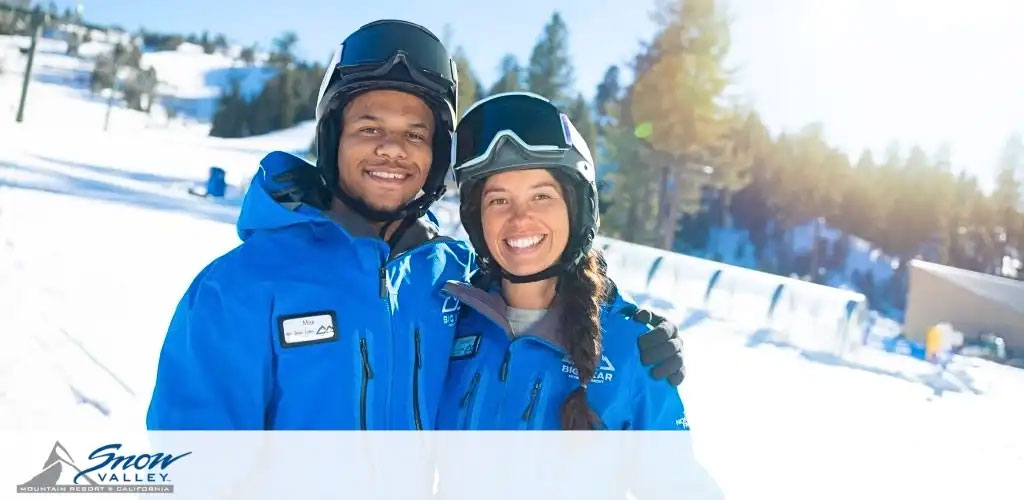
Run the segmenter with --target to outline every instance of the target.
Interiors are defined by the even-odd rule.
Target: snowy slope
[[[221,92],[237,81],[244,96],[251,98],[257,96],[267,80],[274,76],[276,70],[266,67],[248,67],[231,57],[218,53],[206,55],[198,45],[183,43],[176,51],[144,52],[139,66],[155,68],[159,82],[160,105],[150,115],[126,109],[119,103],[115,103],[110,127],[126,130],[137,130],[141,128],[165,128],[169,125],[165,109],[173,109],[198,134],[205,135]],[[96,57],[111,52],[112,44],[97,41],[81,44],[79,58],[65,55],[67,44],[62,40],[40,38],[33,69],[33,78],[26,109],[26,122],[42,124],[59,123],[64,115],[74,115],[76,124],[91,129],[102,128],[107,107],[106,94],[92,95],[89,91],[89,79]],[[27,59],[18,49],[29,47],[30,41],[28,37],[0,36],[0,57],[4,62],[4,72],[0,77],[0,115],[15,117],[20,95],[21,81]],[[185,126],[180,119],[171,125],[178,127]]]
[[[184,42],[176,51],[144,52],[141,67],[154,67],[162,84],[159,89],[162,104],[192,118],[208,122],[216,110],[217,100],[223,89],[229,89],[233,81],[237,81],[243,96],[248,99],[255,98],[262,89],[266,81],[276,74],[273,69],[265,67],[246,67],[233,58],[219,53],[205,54],[200,46]]]
[[[50,120],[35,112],[20,126],[5,111],[0,118],[0,331],[0,431],[142,428],[163,335],[174,307],[193,277],[211,260],[239,243],[233,228],[240,192],[232,188],[225,200],[213,201],[187,195],[187,188],[202,182],[210,166],[224,167],[233,187],[250,177],[267,149],[306,150],[313,130],[309,123],[266,136],[235,140],[209,138],[196,126],[154,127],[150,118],[120,109],[111,132],[101,132],[103,107],[70,84],[46,81],[63,63],[78,68],[58,54],[50,54],[33,88],[33,108],[54,111],[61,120]],[[705,268],[683,265],[674,268],[670,278],[646,280],[651,254],[623,244],[644,270],[637,276],[626,267],[635,260],[621,259],[610,264],[630,292],[675,311],[685,327],[688,375],[683,392],[698,454],[730,498],[1019,498],[1018,472],[1024,469],[1024,370],[958,357],[948,374],[939,377],[929,363],[865,348],[841,358],[798,337],[812,334],[826,315],[794,317],[786,328],[763,328],[764,285],[737,279],[724,288],[740,291],[723,297],[713,308],[729,311],[709,320],[688,307],[702,296]],[[0,111],[12,102],[10,69],[0,79]],[[816,289],[810,285],[792,299],[804,304]],[[438,216],[454,218],[453,207],[442,205]]]

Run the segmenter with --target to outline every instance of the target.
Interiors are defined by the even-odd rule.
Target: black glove
[[[652,329],[638,338],[638,343],[642,363],[647,366],[654,365],[651,369],[651,375],[656,379],[664,379],[674,386],[680,385],[685,378],[685,370],[683,356],[683,341],[678,335],[678,327],[666,319],[647,310],[639,309],[632,316],[633,320],[642,323],[652,325]]]

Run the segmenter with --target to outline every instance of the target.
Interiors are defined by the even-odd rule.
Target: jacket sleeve
[[[218,264],[227,264],[216,260],[196,278],[179,303],[169,326],[160,355],[155,385],[147,416],[147,428],[151,430],[197,430],[264,429],[265,415],[272,388],[272,349],[269,331],[269,302],[264,298],[262,305],[253,290],[236,280],[216,278]]]
[[[645,369],[636,374],[638,381],[638,387],[634,402],[635,413],[634,428],[641,430],[681,430],[688,431],[689,427],[684,406],[677,387],[671,385],[662,380],[655,380]]]
[[[641,362],[641,354],[635,340],[650,330],[651,326],[634,317],[637,308],[635,304],[624,296],[621,290],[613,289],[614,299],[610,301],[608,314],[614,319],[607,326],[612,330],[621,330],[625,338],[631,339],[629,349],[637,349],[633,352],[632,375],[632,405],[633,413],[632,428],[639,430],[689,430],[683,402],[679,393],[679,387],[671,385],[664,380],[654,378],[648,369]]]

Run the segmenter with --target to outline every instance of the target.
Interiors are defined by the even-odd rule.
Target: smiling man
[[[338,164],[340,189],[348,193],[362,193],[361,198],[372,208],[379,211],[395,211],[414,198],[424,184],[432,162],[432,143],[435,132],[435,122],[432,111],[423,100],[411,94],[393,90],[375,90],[358,95],[344,109],[339,145]],[[343,212],[346,207],[340,199],[334,198],[332,209]]]
[[[475,268],[475,258],[467,243],[442,236],[426,214],[429,206],[443,195],[445,174],[449,171],[457,87],[455,66],[437,37],[421,26],[401,21],[378,21],[362,27],[345,40],[323,79],[317,106],[317,165],[280,151],[268,154],[246,194],[237,226],[243,244],[213,262],[197,276],[179,304],[165,338],[147,420],[149,429],[433,429],[451,352],[458,306],[440,291],[448,281],[466,282]],[[679,384],[683,365],[674,325],[655,327],[647,354],[662,377]]]

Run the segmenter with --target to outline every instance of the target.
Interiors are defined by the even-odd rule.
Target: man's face
[[[432,147],[435,122],[432,112],[422,99],[408,93],[391,90],[373,90],[359,95],[346,106],[343,113],[338,155],[339,185],[346,193],[361,200],[373,209],[384,211],[397,210],[415,198],[424,185],[432,160]]]

